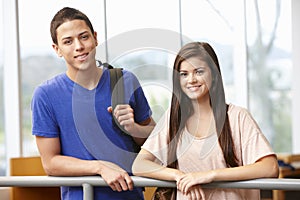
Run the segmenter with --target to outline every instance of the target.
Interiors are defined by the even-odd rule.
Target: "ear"
[[[94,38],[96,42],[95,41],[96,46],[98,46],[97,33],[98,32],[94,31]]]
[[[52,46],[56,53],[59,57],[62,57],[62,53],[61,55],[60,50],[57,44],[53,43]]]

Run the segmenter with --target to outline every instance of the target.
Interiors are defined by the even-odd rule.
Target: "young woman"
[[[251,199],[260,199],[260,190],[232,189],[224,189],[220,188],[212,189],[201,188],[201,184],[209,183],[215,181],[228,181],[245,180],[259,178],[278,177],[278,166],[276,156],[267,140],[251,115],[246,109],[232,104],[226,104],[224,91],[218,59],[213,49],[207,42],[192,42],[184,46],[179,52],[175,60],[173,74],[173,94],[170,108],[154,129],[144,144],[133,165],[133,174],[162,180],[177,181],[177,199],[228,199],[232,200]]]

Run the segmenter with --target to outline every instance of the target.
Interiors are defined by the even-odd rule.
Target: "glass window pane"
[[[151,28],[164,29],[172,30],[178,32],[179,30],[179,6],[178,1],[166,0],[165,1],[155,0],[150,1],[140,0],[123,1],[115,0],[110,0],[106,2],[107,8],[107,26],[108,38],[110,38],[125,32],[131,31],[137,29]],[[148,38],[144,38],[145,40]]]
[[[180,47],[179,18],[179,5],[178,1],[169,0],[161,1],[157,0],[151,1],[142,1],[138,0],[126,1],[121,1],[111,0],[107,2],[107,26],[108,40],[107,44],[108,48],[108,61],[113,65],[127,69],[133,72],[139,78],[154,114],[153,118],[157,121],[163,112],[167,109],[171,95],[170,82],[172,64],[175,56]]]
[[[243,5],[241,1],[234,1],[235,6],[227,1],[220,0],[212,1],[206,1],[192,0],[188,1],[181,1],[182,7],[182,34],[196,41],[201,41],[208,42],[212,45],[216,52],[218,57],[222,73],[227,101],[234,103],[241,104],[244,102],[239,102],[236,91],[243,91],[247,88],[238,88],[243,85],[235,80],[235,76],[241,68],[245,67],[245,65],[236,62],[234,56],[236,50],[237,52],[239,48],[237,41],[243,41],[243,32],[241,28],[243,25],[243,15],[242,11]],[[239,56],[243,56],[243,51],[239,51]]]
[[[254,116],[257,120],[265,134],[271,143],[276,152],[292,152],[291,133],[291,102],[292,68],[291,41],[291,9],[290,1],[274,1],[257,1],[257,6],[251,1],[247,1],[246,7],[247,13],[247,39],[249,79],[249,107]]]
[[[66,70],[64,60],[57,56],[51,46],[52,42],[50,35],[50,21],[57,11],[66,6],[77,8],[85,13],[90,19],[94,27],[95,31],[99,31],[98,38],[99,42],[104,42],[104,36],[103,32],[104,28],[103,5],[103,1],[94,1],[90,0],[83,2],[80,0],[67,1],[55,0],[49,1],[29,0],[27,1],[19,1],[19,13],[21,57],[22,79],[22,114],[23,150],[24,156],[37,154],[37,148],[33,137],[31,133],[31,117],[30,102],[34,88],[39,84],[57,74]]]

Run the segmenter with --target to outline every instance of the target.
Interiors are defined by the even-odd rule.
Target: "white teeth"
[[[192,86],[187,88],[191,89],[194,88],[199,88],[201,86]]]
[[[84,55],[80,55],[76,56],[77,59],[82,60],[86,58],[87,54],[82,54]]]
[[[84,55],[80,55],[82,56],[78,56],[78,58],[84,58],[86,56]]]

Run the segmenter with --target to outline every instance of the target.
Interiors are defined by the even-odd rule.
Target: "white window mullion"
[[[241,106],[248,108],[248,82],[247,75],[248,77],[247,66],[247,60],[246,39],[245,10],[245,2],[243,1],[235,1],[235,6],[239,8],[240,9],[237,9],[239,13],[236,13],[236,16],[243,16],[236,19],[234,29],[235,39],[233,57],[233,66],[235,67],[234,72],[234,81],[235,89],[236,93],[235,100],[234,104],[235,103]]]
[[[18,0],[13,0],[11,1],[3,1],[3,17],[4,21],[3,25],[4,29],[4,69],[3,73],[4,99],[4,128],[6,149],[7,167],[7,176],[9,173],[9,162],[10,158],[15,157],[20,157],[22,154],[21,122],[20,95],[20,61],[18,29]]]

